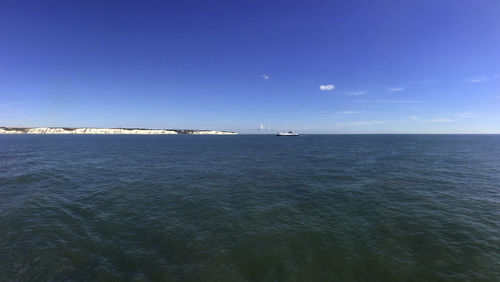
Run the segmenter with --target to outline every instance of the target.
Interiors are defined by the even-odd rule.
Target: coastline
[[[0,134],[86,134],[90,135],[101,134],[113,134],[120,135],[118,134],[141,135],[174,135],[178,134],[191,135],[236,135],[236,132],[211,130],[171,129],[155,129],[133,128],[79,128],[57,127],[0,127]]]

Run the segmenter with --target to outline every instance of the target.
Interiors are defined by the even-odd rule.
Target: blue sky
[[[16,1],[0,1],[0,126],[50,126],[184,128],[231,130],[243,133],[274,133],[279,130],[293,130],[305,133],[500,133],[500,1],[438,1],[107,1]]]

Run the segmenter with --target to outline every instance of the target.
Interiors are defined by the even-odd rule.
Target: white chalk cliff
[[[209,130],[173,130],[151,129],[122,128],[73,128],[51,127],[37,127],[33,128],[21,127],[0,127],[0,134],[120,134],[151,135],[174,134],[182,134],[205,135],[232,135],[237,133],[233,132]]]

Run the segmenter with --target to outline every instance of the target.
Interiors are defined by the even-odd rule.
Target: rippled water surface
[[[351,281],[500,280],[500,136],[434,135],[313,135],[297,137],[253,136],[32,136],[0,136],[0,280],[103,280],[120,279],[182,281]]]

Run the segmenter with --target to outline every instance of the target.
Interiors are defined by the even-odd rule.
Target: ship
[[[275,135],[278,136],[299,136],[299,134],[291,131],[287,132],[279,132]]]

